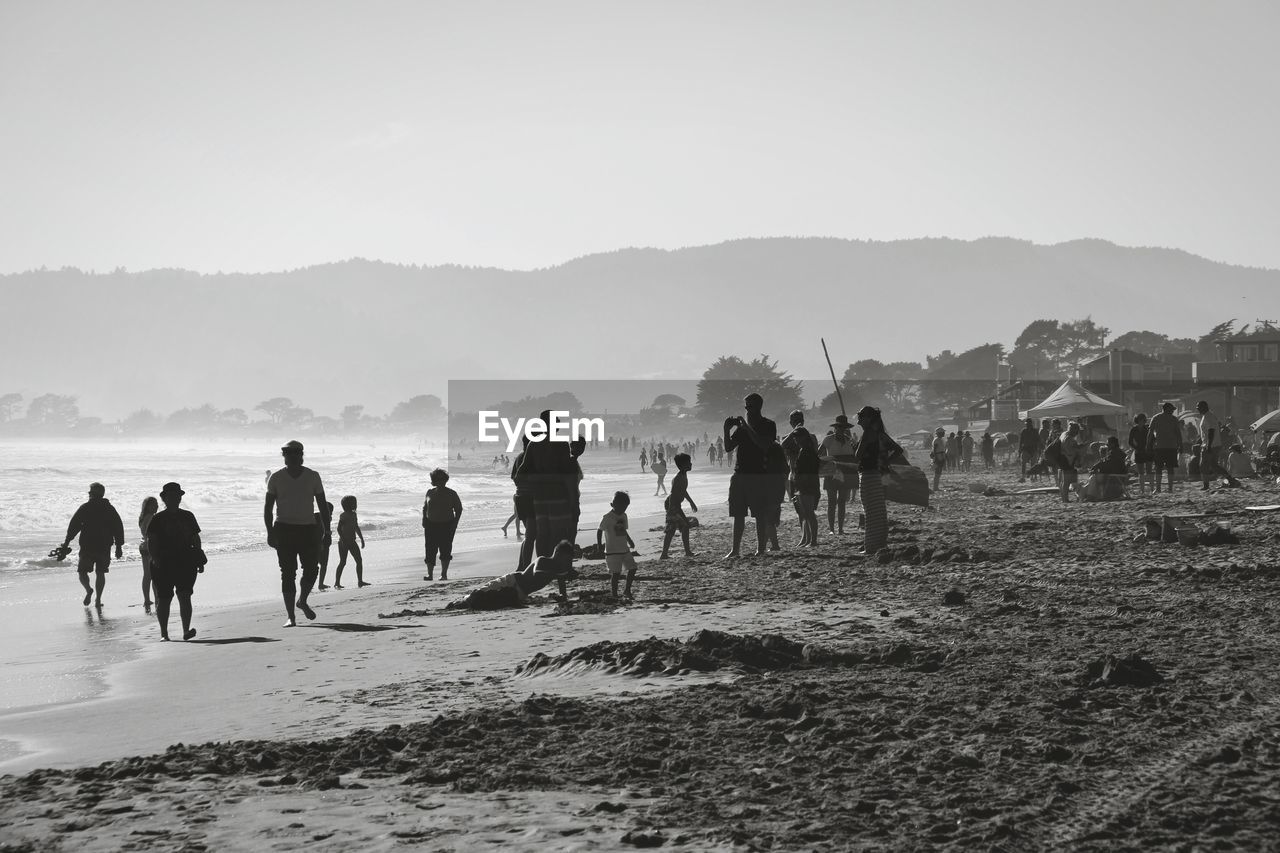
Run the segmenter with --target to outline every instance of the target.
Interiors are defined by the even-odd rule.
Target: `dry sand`
[[[1276,502],[1276,487],[1065,507],[1049,496],[977,496],[956,476],[931,512],[893,506],[889,562],[853,559],[859,537],[827,538],[819,549],[725,563],[713,558],[728,549],[722,507],[694,537],[700,557],[642,564],[635,603],[615,606],[597,597],[607,584],[601,563],[582,563],[581,602],[567,614],[543,597],[527,610],[473,614],[439,609],[486,571],[479,559],[446,585],[421,583],[415,542],[384,546],[378,587],[315,597],[320,617],[308,627],[283,631],[278,604],[196,615],[204,644],[151,644],[143,657],[114,671],[104,698],[0,722],[31,751],[5,767],[26,774],[0,779],[1,849],[471,849],[481,847],[612,849],[661,844],[668,849],[1115,849],[1149,847],[1253,850],[1273,845],[1280,818],[1280,685],[1276,604],[1280,581],[1280,515],[1238,515],[1244,505]],[[1232,518],[1241,546],[1192,549],[1137,540],[1143,515],[1204,510]],[[783,545],[799,539],[788,510]],[[989,481],[1015,489],[1008,474]]]

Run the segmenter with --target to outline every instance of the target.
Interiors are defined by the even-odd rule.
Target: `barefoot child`
[[[624,596],[628,597],[632,596],[632,583],[637,570],[637,565],[632,553],[635,545],[628,532],[628,522],[626,511],[629,506],[630,498],[626,492],[617,491],[611,504],[611,511],[603,516],[597,531],[597,548],[603,550],[611,581],[611,593],[614,597],[618,596],[619,579],[625,566],[627,572]]]
[[[352,558],[356,567],[358,587],[370,586],[363,578],[362,550],[365,546],[365,541],[357,519],[357,499],[353,496],[345,496],[341,502],[342,512],[337,525],[339,553],[340,559],[335,571],[334,589],[342,589],[341,578],[349,554]],[[355,542],[359,536],[359,545]]]
[[[683,510],[683,503],[687,500],[693,512],[698,512],[697,506],[688,492],[688,474],[692,466],[691,458],[687,453],[676,454],[673,460],[678,470],[677,474],[673,479],[670,494],[665,502],[666,510],[666,522],[663,548],[659,559],[668,559],[670,546],[676,530],[680,532],[685,554],[691,557],[695,555],[690,546],[689,529],[689,520]]]
[[[452,544],[462,512],[462,506],[458,493],[446,486],[450,476],[444,469],[438,468],[430,472],[430,479],[433,487],[426,492],[422,518],[426,552],[424,561],[429,569],[423,580],[433,580],[435,563],[438,554],[441,564],[440,580],[447,580],[447,573],[452,557]]]

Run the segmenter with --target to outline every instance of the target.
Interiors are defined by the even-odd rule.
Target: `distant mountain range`
[[[1143,328],[1177,337],[1198,337],[1222,319],[1274,319],[1280,304],[1280,271],[1235,267],[1170,249],[1122,247],[1096,239],[1045,246],[1007,238],[876,242],[821,238],[768,238],[673,250],[626,249],[583,257],[552,268],[526,271],[457,267],[406,267],[359,259],[279,273],[201,275],[181,270],[88,274],[73,270],[39,271],[0,276],[0,301],[8,321],[0,342],[0,392],[78,394],[83,412],[115,417],[144,405],[160,411],[203,403],[250,408],[259,400],[283,394],[321,414],[335,414],[344,404],[361,403],[375,414],[418,392],[445,395],[447,379],[582,378],[696,378],[720,354],[771,355],[798,378],[827,381],[818,336],[826,337],[838,373],[858,358],[922,361],[927,354],[999,341],[1009,346],[1031,319],[1092,317],[1115,334]]]

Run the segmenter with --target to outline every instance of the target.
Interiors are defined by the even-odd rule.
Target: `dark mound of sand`
[[[517,674],[530,675],[578,666],[597,668],[612,674],[643,676],[658,674],[671,675],[727,669],[749,674],[772,671],[786,671],[823,666],[881,665],[914,667],[929,673],[941,668],[944,656],[935,650],[915,649],[905,642],[873,650],[830,648],[801,643],[780,635],[739,635],[713,630],[703,630],[684,641],[652,638],[629,642],[604,641],[554,656],[539,653],[516,669]]]
[[[1081,678],[1082,683],[1091,688],[1114,687],[1149,687],[1164,680],[1163,675],[1149,662],[1134,653],[1122,659],[1109,654],[1090,663]]]

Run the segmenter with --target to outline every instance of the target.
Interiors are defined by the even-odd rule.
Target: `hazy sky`
[[[272,270],[359,256],[401,262],[536,267],[622,246],[678,247],[746,236],[824,235],[861,238],[1007,235],[1048,243],[1094,235],[1124,244],[1172,246],[1231,263],[1280,268],[1280,60],[1280,3],[1274,2],[792,2],[316,2],[177,2],[0,0],[0,273],[47,266]]]

